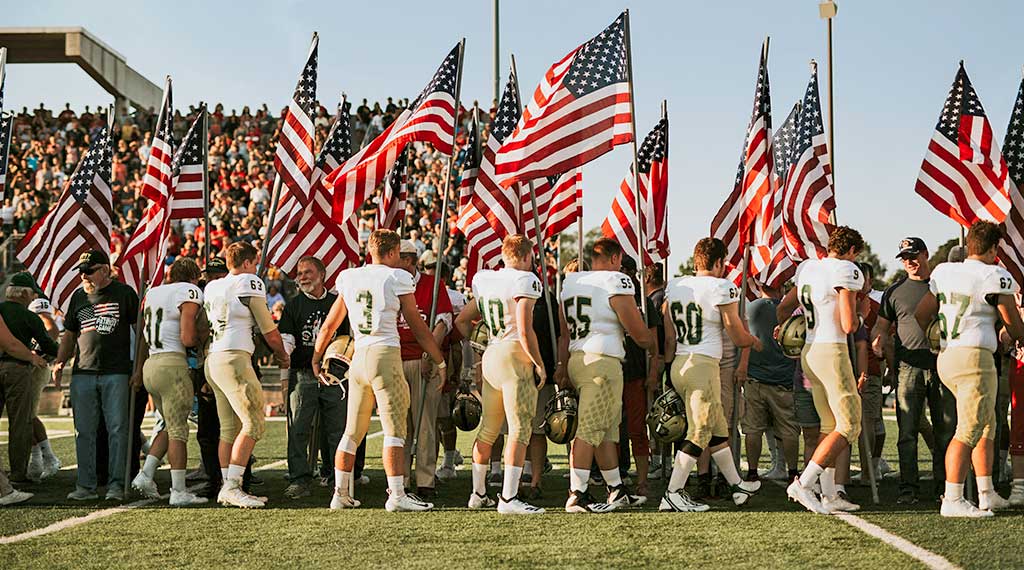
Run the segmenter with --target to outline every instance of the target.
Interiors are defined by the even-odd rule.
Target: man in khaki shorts
[[[1013,297],[1020,289],[1008,271],[997,265],[997,252],[1002,233],[999,225],[984,220],[972,225],[967,235],[968,258],[962,262],[940,264],[931,275],[929,290],[919,303],[914,315],[922,329],[927,330],[934,317],[938,316],[941,349],[936,363],[940,380],[956,397],[957,420],[956,431],[946,453],[946,482],[940,512],[943,517],[981,518],[993,516],[993,510],[1009,508],[1009,502],[995,492],[992,475],[992,466],[994,462],[995,410],[998,382],[993,353],[997,350],[1000,339],[1007,345],[1024,340],[1024,327]],[[972,464],[976,475],[979,501],[977,507],[963,498],[964,482]],[[1000,334],[996,333],[999,324],[1005,327]]]
[[[205,371],[215,395],[220,423],[220,442],[218,451],[224,484],[218,496],[218,503],[246,508],[261,508],[266,502],[244,492],[241,487],[242,478],[255,445],[264,433],[264,404],[262,388],[252,364],[252,354],[255,349],[253,330],[258,329],[273,352],[278,366],[289,368],[289,357],[266,302],[266,291],[262,280],[255,274],[259,260],[259,252],[247,242],[235,242],[228,246],[225,256],[230,275],[208,284],[204,293],[205,308],[210,322],[213,341],[205,363]]]
[[[323,356],[337,329],[348,315],[355,343],[355,349],[349,372],[349,392],[346,428],[335,456],[335,489],[330,506],[333,510],[358,507],[360,502],[351,497],[350,488],[357,449],[368,430],[375,399],[384,433],[383,460],[388,486],[388,497],[385,507],[389,512],[430,510],[433,505],[405,492],[405,443],[410,402],[409,387],[404,377],[397,317],[401,313],[423,351],[429,355],[437,369],[436,374],[445,375],[447,367],[440,349],[417,309],[412,276],[400,268],[400,237],[391,230],[376,230],[368,237],[367,248],[374,263],[343,271],[338,278],[339,295],[322,325],[314,347],[312,362],[314,374],[321,375]]]

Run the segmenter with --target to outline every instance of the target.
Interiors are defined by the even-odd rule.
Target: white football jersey
[[[566,274],[563,281],[560,299],[569,330],[570,351],[581,351],[587,353],[605,355],[619,359],[625,358],[624,329],[610,303],[612,296],[627,295],[633,298],[635,290],[632,280],[624,274],[616,271],[585,271]]]
[[[415,287],[412,276],[407,271],[378,264],[370,264],[362,267],[344,270],[339,277],[339,292],[346,305],[355,341],[355,347],[360,348],[374,345],[400,347],[400,339],[398,331],[398,318],[401,308],[399,296],[415,293]]]
[[[446,288],[453,310],[454,315],[458,315],[468,302],[465,295],[458,291],[450,288]]]
[[[806,344],[825,343],[847,343],[847,335],[843,332],[839,316],[838,289],[845,289],[857,292],[862,289],[864,278],[856,264],[849,261],[833,258],[805,260],[797,268],[795,279],[798,300],[803,308],[806,322]]]
[[[207,284],[204,295],[204,304],[211,326],[212,343],[210,347],[210,353],[231,350],[241,350],[251,354],[256,350],[253,336],[256,323],[249,308],[241,302],[241,298],[250,297],[265,302],[266,294],[263,282],[259,277],[253,274],[237,274],[218,279]]]
[[[181,306],[185,303],[194,303],[201,307],[203,303],[203,292],[195,285],[185,282],[157,286],[147,291],[143,305],[143,327],[150,354],[154,354],[170,352],[185,353],[187,348],[181,343],[180,332]]]
[[[518,342],[520,338],[518,333],[516,314],[516,301],[520,298],[539,299],[542,293],[541,282],[535,274],[510,268],[504,268],[497,270],[483,270],[478,272],[473,279],[472,288],[479,310],[490,331],[490,343],[513,341]]]
[[[722,360],[724,328],[720,307],[739,302],[739,291],[733,283],[726,279],[709,276],[685,276],[670,280],[666,287],[665,296],[665,308],[674,324],[676,335],[676,347],[675,354],[699,354]]]
[[[941,348],[956,347],[979,347],[994,352],[997,348],[998,342],[996,328],[999,318],[994,297],[990,301],[988,297],[998,295],[1012,295],[1018,292],[1020,287],[1006,270],[996,265],[989,265],[977,260],[968,259],[960,263],[942,263],[933,271],[929,284],[930,291],[935,295],[939,305],[939,313]]]

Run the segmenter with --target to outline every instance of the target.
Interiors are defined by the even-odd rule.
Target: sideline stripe
[[[903,538],[891,533],[884,529],[857,516],[847,513],[832,515],[863,532],[916,559],[928,567],[935,570],[958,570],[961,568],[941,556],[916,545]]]

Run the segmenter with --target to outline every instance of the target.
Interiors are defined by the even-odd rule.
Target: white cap
[[[418,254],[418,251],[414,243],[410,240],[401,240],[400,245],[400,254]]]

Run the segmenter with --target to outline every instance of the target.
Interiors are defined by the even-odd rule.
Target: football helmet
[[[462,431],[470,431],[474,430],[479,426],[482,414],[482,405],[478,398],[470,392],[460,390],[453,403],[451,413],[451,419],[456,428]]]
[[[939,318],[935,318],[930,323],[926,331],[927,336],[930,346],[932,352],[937,353],[941,350],[941,330]]]
[[[488,345],[490,334],[489,329],[482,318],[472,329],[469,336],[469,342],[471,347],[478,355],[482,355],[486,349]]]
[[[687,420],[684,402],[675,390],[670,387],[654,401],[646,418],[646,422],[653,438],[662,443],[671,443],[679,441],[685,437],[687,430]]]
[[[800,358],[801,353],[806,341],[806,322],[803,315],[793,315],[783,323],[779,328],[777,339],[783,353],[788,357],[794,359]]]
[[[545,417],[543,426],[546,436],[553,442],[557,444],[565,444],[571,441],[575,436],[578,423],[578,400],[575,392],[568,389],[561,389],[548,401],[545,407]]]
[[[323,375],[328,385],[341,385],[345,378],[349,369],[354,350],[354,342],[351,336],[345,335],[341,335],[336,338],[328,347],[325,352],[323,360]]]

